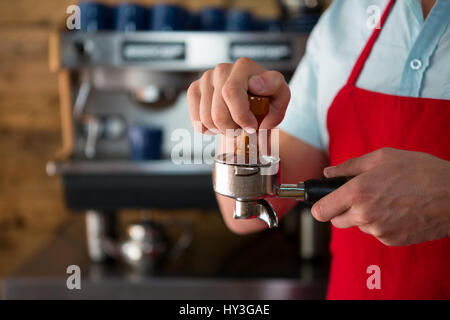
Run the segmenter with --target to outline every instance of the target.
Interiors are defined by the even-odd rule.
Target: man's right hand
[[[254,115],[250,112],[248,98],[248,91],[255,95],[271,97],[270,111],[261,124],[260,129],[271,129],[278,125],[284,117],[286,109],[290,99],[290,90],[282,74],[278,72],[265,70],[249,58],[241,58],[233,64],[221,63],[212,70],[206,71],[199,80],[193,82],[188,89],[188,101],[191,121],[195,129],[204,133],[214,134],[219,133],[225,134],[227,129],[236,129],[240,127],[251,133],[258,128],[257,120]]]

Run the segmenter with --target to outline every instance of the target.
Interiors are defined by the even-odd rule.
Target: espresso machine
[[[66,206],[74,212],[85,212],[88,250],[91,260],[98,262],[121,255],[130,260],[130,252],[143,251],[136,258],[142,257],[145,245],[166,252],[163,228],[148,222],[128,227],[129,246],[117,245],[117,214],[120,210],[136,209],[217,208],[212,182],[212,165],[194,159],[204,159],[204,148],[212,142],[203,138],[191,128],[186,97],[186,92],[191,82],[199,78],[203,72],[222,62],[232,62],[243,56],[251,58],[265,68],[280,71],[289,79],[295,70],[304,52],[308,34],[304,32],[260,31],[251,30],[237,31],[165,30],[94,30],[62,30],[50,36],[50,67],[58,76],[61,115],[62,147],[47,165],[48,174],[61,176]],[[131,132],[143,128],[160,134],[159,140],[153,137],[153,144],[158,150],[156,156],[144,158],[137,156]],[[173,150],[180,141],[176,139],[181,135],[192,137],[188,160],[181,163],[173,162]],[[180,238],[179,249],[188,245],[190,236],[186,234]]]

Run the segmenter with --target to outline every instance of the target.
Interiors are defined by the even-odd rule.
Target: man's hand
[[[191,121],[195,129],[204,133],[214,134],[219,133],[225,134],[227,129],[236,129],[240,127],[252,132],[259,128],[255,116],[251,113],[248,98],[248,91],[256,95],[270,97],[271,103],[269,112],[261,124],[261,129],[271,129],[278,125],[284,117],[287,106],[290,99],[290,90],[282,74],[275,71],[268,71],[264,69],[249,58],[241,58],[233,64],[221,63],[212,70],[206,71],[199,80],[192,83],[188,90],[188,101]]]
[[[336,228],[346,228],[357,226],[364,232],[372,235],[386,245],[393,246],[408,245],[442,238],[450,235],[450,163],[446,161],[425,153],[384,148],[357,158],[351,159],[337,166],[325,168],[324,173],[325,177],[346,176],[355,176],[341,187],[320,200],[312,207],[312,214],[318,221],[331,221]]]

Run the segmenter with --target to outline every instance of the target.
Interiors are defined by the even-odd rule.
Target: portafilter
[[[242,130],[237,147],[233,153],[222,153],[215,156],[213,171],[213,186],[216,193],[236,200],[234,214],[234,219],[246,219],[257,218],[265,222],[269,228],[278,227],[278,216],[267,199],[276,197],[297,199],[311,205],[338,188],[348,181],[349,177],[338,177],[325,179],[313,179],[291,184],[280,184],[280,159],[274,156],[261,154],[261,148],[255,147],[251,142],[258,144],[258,139],[251,139],[249,134]],[[269,98],[249,95],[250,109],[256,117],[259,125],[268,112],[270,103]],[[251,152],[256,152],[256,156],[252,157]]]

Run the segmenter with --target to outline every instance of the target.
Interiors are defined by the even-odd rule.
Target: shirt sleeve
[[[294,136],[320,150],[324,150],[320,132],[317,107],[317,64],[316,57],[319,56],[319,37],[321,18],[307,41],[307,45],[305,53],[290,82],[291,98],[284,119],[278,128],[291,135]]]

